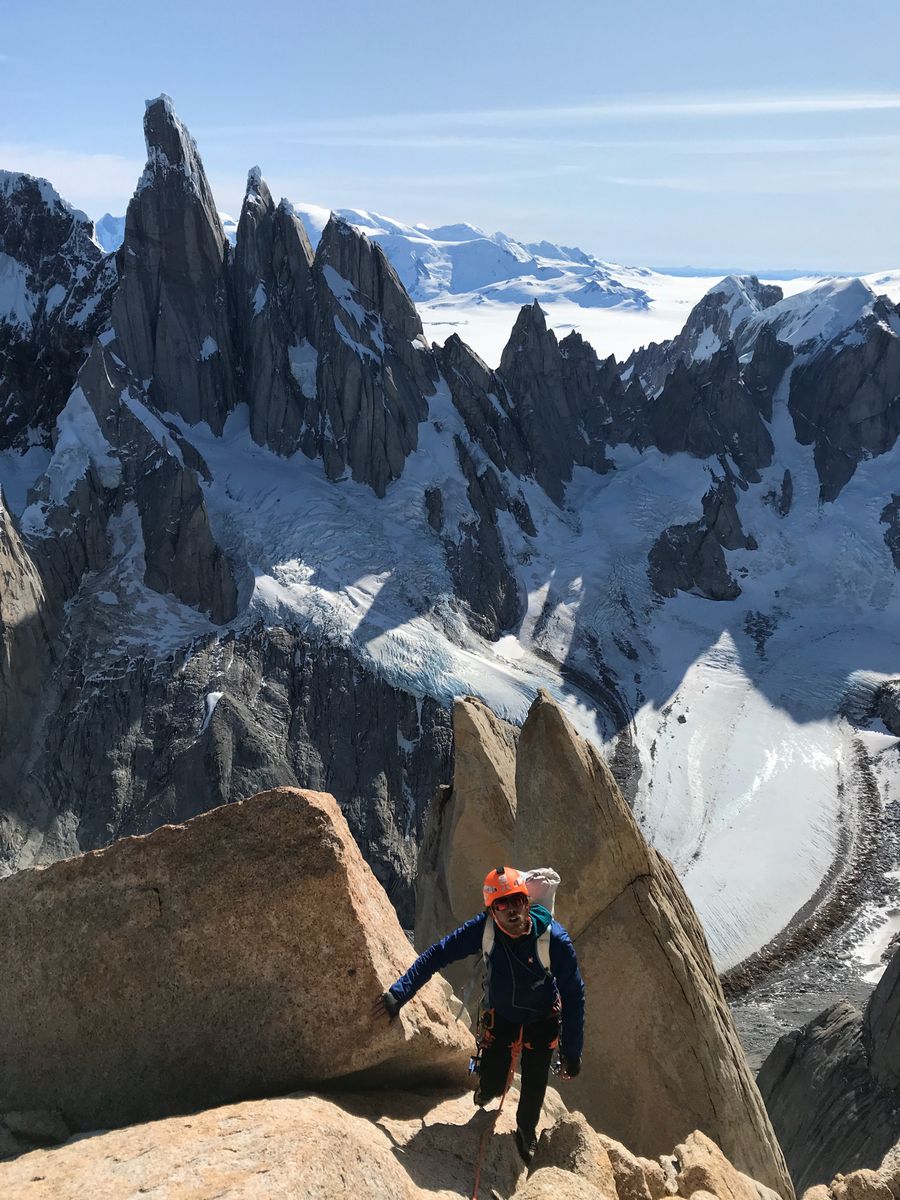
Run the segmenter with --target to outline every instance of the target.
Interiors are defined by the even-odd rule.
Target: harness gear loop
[[[518,1061],[523,1048],[524,1027],[520,1027],[517,1039],[511,1047],[510,1065],[506,1080],[497,1111],[481,1135],[476,1163],[472,1197],[472,1200],[478,1200],[478,1195],[482,1166],[488,1142],[494,1131],[514,1076]]]

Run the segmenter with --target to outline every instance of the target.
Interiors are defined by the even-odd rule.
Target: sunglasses
[[[510,908],[521,908],[527,906],[529,903],[528,897],[518,894],[511,897],[494,901],[492,908],[499,911],[503,912]]]

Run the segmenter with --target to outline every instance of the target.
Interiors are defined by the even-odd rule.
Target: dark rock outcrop
[[[459,463],[467,482],[467,495],[474,516],[461,524],[456,537],[446,539],[444,545],[447,564],[471,626],[484,637],[494,640],[517,623],[524,609],[524,597],[520,596],[516,578],[508,559],[504,539],[498,526],[497,513],[511,509],[510,501],[499,477],[490,466],[479,471],[466,444],[458,437],[455,444]]]
[[[163,96],[147,104],[144,125],[148,159],[146,168],[127,210],[124,242],[118,253],[123,277],[113,305],[111,321],[116,337],[114,349],[136,380],[145,384],[149,401],[157,411],[178,413],[191,425],[204,420],[218,433],[238,399],[232,309],[227,263],[229,249],[196,144],[175,113],[170,98]]]
[[[887,526],[884,535],[884,539],[890,551],[895,568],[900,571],[900,496],[892,493],[891,500],[884,508],[879,521]]]
[[[97,341],[80,372],[77,385],[60,419],[65,430],[84,429],[86,422],[92,423],[94,447],[90,461],[80,464],[81,478],[56,487],[53,479],[56,462],[63,477],[70,470],[64,437],[46,475],[35,490],[28,516],[32,530],[69,530],[68,540],[41,537],[34,548],[58,583],[58,600],[73,597],[85,572],[104,568],[110,553],[109,521],[134,503],[139,515],[142,539],[143,582],[154,591],[173,594],[184,603],[210,613],[213,622],[224,624],[236,614],[237,592],[229,563],[212,535],[205,505],[197,480],[197,469],[204,469],[195,454],[192,467],[185,443],[156,417],[145,403],[147,396],[122,365],[114,349]]]
[[[661,596],[672,597],[679,591],[695,592],[713,600],[731,600],[740,595],[740,587],[728,570],[724,549],[756,549],[756,543],[752,536],[744,533],[737,510],[737,497],[733,483],[727,474],[721,478],[714,478],[714,484],[702,499],[703,515],[699,521],[688,524],[671,526],[664,530],[649,552],[649,578],[654,588]]]
[[[90,636],[72,640],[55,673],[52,690],[38,698],[28,715],[36,739],[31,773],[0,796],[0,872],[106,846],[119,837],[149,832],[167,822],[178,822],[268,787],[284,784],[328,790],[337,796],[361,849],[407,925],[413,925],[412,889],[417,848],[429,800],[450,774],[451,735],[449,714],[438,703],[397,690],[363,668],[347,649],[315,645],[295,632],[273,629],[208,641],[161,661],[118,654],[90,669],[87,661],[98,649]]]
[[[25,447],[35,435],[49,445],[49,433],[72,388],[81,360],[95,335],[108,320],[112,294],[118,281],[114,259],[105,257],[93,240],[93,225],[87,217],[64,202],[47,181],[22,174],[0,171],[0,279],[12,304],[0,317],[0,449],[13,446]]]
[[[833,501],[853,475],[860,460],[884,454],[893,447],[900,432],[900,313],[884,296],[875,301],[872,312],[851,334],[796,368],[791,377],[789,405],[798,442],[813,445],[822,501]]]
[[[284,201],[276,206],[257,168],[251,170],[238,229],[233,274],[238,337],[243,369],[243,392],[250,411],[250,431],[255,441],[283,454],[291,454],[299,447],[308,405],[315,400],[317,355],[313,342],[315,324],[312,267],[313,253],[304,227]]]
[[[649,442],[665,453],[686,452],[698,457],[729,454],[745,477],[757,479],[759,470],[769,465],[773,454],[773,442],[761,416],[759,392],[751,393],[744,385],[734,345],[730,343],[707,360],[688,366],[679,361],[667,379],[661,393],[649,409]]]
[[[600,399],[599,390],[592,387],[598,366],[595,353],[577,334],[569,335],[563,349],[552,330],[548,330],[543,312],[536,302],[521,310],[501,358],[500,371],[509,396],[509,409],[528,453],[530,468],[537,482],[558,505],[563,501],[565,484],[571,480],[573,467],[582,465],[601,472],[607,469],[604,434],[609,415]]]
[[[434,393],[438,370],[425,342],[418,314],[380,247],[343,221],[332,216],[321,236],[314,262],[316,318],[314,341],[317,357],[315,402],[306,408],[306,429],[300,443],[305,453],[322,458],[328,478],[341,479],[348,473],[357,481],[370,485],[377,496],[383,496],[389,483],[401,475],[407,457],[418,445],[418,425],[428,414],[427,396]]]
[[[511,416],[503,382],[458,335],[452,334],[441,348],[436,348],[442,373],[449,385],[454,405],[462,418],[471,441],[481,447],[499,473],[507,471],[520,478],[530,472],[529,452]]]
[[[691,311],[681,332],[669,342],[652,344],[635,352],[626,360],[625,367],[630,368],[649,396],[657,394],[678,364],[689,365],[707,360],[735,339],[742,324],[755,314],[771,307],[783,298],[782,290],[775,285],[761,284],[757,277],[751,276],[729,276],[713,286]]]
[[[383,496],[389,483],[401,475],[406,459],[418,445],[418,425],[428,414],[427,397],[433,393],[438,374],[433,355],[427,348],[417,312],[380,247],[344,221],[332,217],[323,232],[314,258],[305,229],[286,200],[276,207],[257,167],[251,170],[238,232],[233,275],[243,379],[253,439],[287,456],[300,448],[307,456],[321,458],[328,478],[339,480],[348,474]]]
[[[839,1172],[845,1173],[861,1168],[877,1168],[896,1140],[900,1107],[900,953],[895,953],[863,1012],[847,1002],[837,1003],[803,1028],[782,1036],[759,1071],[758,1082],[798,1191],[816,1184],[826,1184]]]
[[[877,704],[877,713],[889,731],[895,735],[900,737],[900,679],[895,678],[884,683],[879,687],[876,698]]]

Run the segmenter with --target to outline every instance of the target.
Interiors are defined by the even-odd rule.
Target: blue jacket
[[[536,937],[547,928],[549,913],[538,905],[532,908],[532,931],[517,939],[509,938],[495,924],[495,937],[488,974],[488,1005],[511,1022],[523,1024],[548,1016],[559,996],[562,1006],[561,1051],[567,1058],[581,1058],[583,1046],[584,1008],[584,987],[574,947],[565,929],[555,920],[550,919],[550,975],[544,971],[537,954]],[[402,1005],[412,998],[434,974],[454,962],[481,952],[485,922],[490,918],[486,909],[427,949],[389,990]]]

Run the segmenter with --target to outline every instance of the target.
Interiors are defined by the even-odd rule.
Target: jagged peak
[[[595,363],[599,363],[597,352],[578,330],[573,329],[558,342],[561,354],[565,357],[586,357]]]
[[[267,214],[274,211],[274,203],[269,189],[263,177],[259,166],[254,166],[249,169],[240,220],[244,222],[246,216],[253,210]]]
[[[545,313],[536,299],[533,303],[522,306],[514,323],[506,349],[517,348],[522,345],[525,341],[535,337],[542,338],[548,334]]]
[[[320,240],[320,244],[326,241],[326,236],[330,241],[337,237],[355,239],[370,244],[369,240],[360,229],[332,210],[327,221]]]
[[[363,303],[403,330],[404,335],[411,339],[422,335],[421,321],[416,310],[394,268],[378,243],[372,241],[358,228],[332,212],[319,240],[314,259],[314,268],[325,273],[329,267],[356,291]]]
[[[546,315],[538,300],[536,299],[530,304],[522,306],[514,326],[514,333],[516,328],[531,329],[541,333],[547,333]]]
[[[186,127],[176,113],[171,98],[164,93],[155,99],[146,101],[144,117],[144,130],[147,153],[147,164],[138,186],[140,191],[176,173],[182,175],[190,187],[204,200],[208,199],[213,212],[212,197],[196,143]]]
[[[319,238],[315,253],[315,263],[320,266],[333,265],[341,274],[345,274],[345,269],[339,264],[345,264],[348,260],[348,248],[353,247],[357,254],[363,247],[371,253],[372,245],[362,232],[332,211]]]
[[[75,208],[59,194],[51,183],[45,178],[36,176],[23,172],[0,170],[0,194],[9,199],[19,192],[32,191],[49,211],[59,208],[70,217],[82,224],[89,224],[93,229],[93,223],[84,211]]]
[[[441,351],[443,362],[446,368],[457,371],[469,378],[485,391],[490,390],[493,376],[491,370],[476,352],[456,332],[447,338]]]
[[[768,308],[783,299],[783,291],[778,285],[761,283],[756,275],[732,275],[727,276],[711,287],[704,297],[724,296],[726,301],[736,306],[745,306],[754,312]]]

